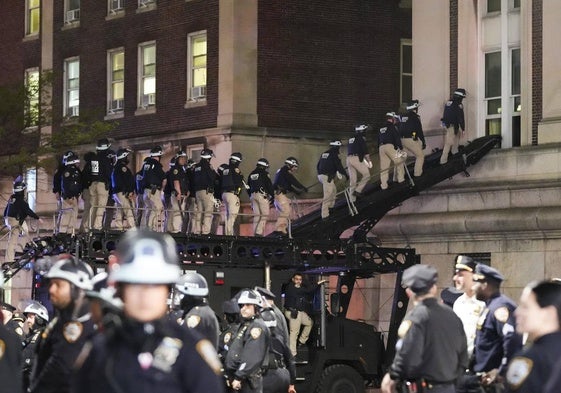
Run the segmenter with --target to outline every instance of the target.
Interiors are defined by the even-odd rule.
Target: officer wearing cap
[[[222,307],[223,319],[226,324],[219,337],[218,354],[223,362],[231,344],[238,330],[240,323],[240,309],[236,301],[232,300],[223,301]]]
[[[500,286],[504,278],[499,271],[487,265],[478,263],[473,276],[474,283],[474,291],[478,300],[484,301],[486,306],[478,319],[473,359],[472,372],[482,374],[479,379],[482,385],[500,392],[502,388],[502,380],[509,362],[513,356],[522,346],[521,336],[515,333],[516,325],[514,314],[516,307],[515,301],[500,293]]]
[[[466,96],[466,90],[462,88],[458,88],[453,92],[452,99],[446,102],[444,109],[443,117],[441,119],[442,123],[447,130],[445,137],[444,145],[440,161],[441,165],[447,163],[449,153],[456,154],[458,151],[460,136],[460,128],[462,135],[465,131],[464,113],[462,101]]]
[[[52,258],[47,258],[35,264],[38,270],[42,264],[52,265],[45,276],[49,281],[49,298],[57,313],[42,334],[37,346],[37,354],[30,380],[30,392],[34,393],[53,392],[68,392],[70,388],[70,377],[73,366],[83,346],[94,335],[94,326],[89,313],[89,305],[85,297],[85,291],[92,288],[91,280],[93,276],[91,268],[84,262],[69,254],[62,254]]]
[[[402,154],[403,146],[396,127],[396,116],[394,112],[388,112],[386,115],[386,122],[384,127],[380,128],[378,136],[378,140],[380,161],[380,178],[382,191],[388,188],[389,170],[392,161],[396,167],[397,173],[397,182],[400,183],[404,182],[404,158]]]
[[[156,392],[163,393],[190,392],[203,393],[223,391],[219,360],[212,344],[193,330],[185,329],[166,317],[167,303],[171,286],[178,280],[180,273],[174,240],[169,235],[145,230],[128,231],[118,244],[117,251],[119,265],[110,272],[109,281],[115,283],[118,295],[123,302],[123,312],[120,322],[95,337],[90,346],[84,349],[76,366],[77,370],[73,383],[73,392],[79,393],[100,392]]]
[[[357,124],[354,128],[355,135],[348,140],[347,155],[346,163],[349,171],[349,186],[352,199],[355,200],[357,196],[360,197],[364,188],[369,180],[370,174],[369,169],[372,168],[372,164],[368,150],[366,139],[364,135],[370,128],[370,126],[365,124]],[[360,181],[357,186],[358,174],[362,175]]]
[[[268,172],[269,162],[266,158],[260,158],[257,162],[254,170],[248,175],[248,182],[251,204],[254,215],[253,219],[254,231],[254,236],[263,236],[265,227],[269,214],[270,206],[274,201],[274,189]]]
[[[448,393],[455,393],[455,381],[463,372],[468,364],[466,339],[460,320],[449,307],[440,304],[436,296],[437,292],[437,271],[433,267],[425,265],[414,265],[403,272],[402,284],[407,287],[406,291],[408,296],[413,300],[414,307],[405,318],[399,328],[399,340],[396,346],[396,354],[389,371],[384,377],[382,384],[382,393],[392,393],[398,383],[409,384],[409,391],[422,391],[423,387],[429,391]]]
[[[458,255],[455,260],[455,273],[453,279],[456,290],[463,292],[456,300],[453,305],[453,309],[456,314],[461,319],[467,339],[468,351],[468,355],[471,359],[473,353],[477,322],[482,311],[485,307],[485,303],[477,299],[473,290],[473,276],[477,263],[472,257],[465,255]]]
[[[4,392],[22,392],[22,361],[21,340],[12,332],[8,331],[4,325],[3,313],[0,313],[0,385],[0,389]],[[2,271],[0,271],[0,291],[3,287],[4,283],[4,277]]]
[[[317,164],[318,179],[323,187],[323,195],[321,211],[322,220],[328,217],[335,204],[337,189],[334,181],[335,177],[342,179],[344,175],[348,181],[349,177],[339,157],[339,152],[342,142],[339,140],[330,141],[330,149],[322,153]]]
[[[262,371],[268,364],[268,359],[267,355],[270,343],[270,332],[259,314],[259,309],[261,306],[261,298],[259,294],[252,290],[247,289],[241,291],[237,302],[240,308],[241,322],[227,353],[224,364],[225,373],[228,379],[229,387],[232,391],[238,391],[246,393],[262,392],[263,388]]]
[[[256,286],[254,289],[262,296],[264,309],[271,309],[275,316],[277,322],[275,331],[277,335],[283,338],[287,345],[289,344],[289,332],[287,322],[285,317],[283,313],[275,303],[276,295],[268,289],[262,287]]]
[[[516,329],[519,334],[527,334],[530,343],[514,356],[509,365],[506,375],[506,391],[524,393],[543,392],[546,384],[551,375],[555,363],[559,357],[561,350],[560,314],[561,306],[561,283],[549,280],[530,284],[524,289],[520,298],[520,304],[515,313],[517,325]]]

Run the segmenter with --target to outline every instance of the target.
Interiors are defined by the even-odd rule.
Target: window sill
[[[157,4],[153,3],[150,3],[145,6],[136,8],[136,12],[137,14],[151,11],[157,9]]]
[[[137,116],[147,115],[156,113],[156,109],[155,106],[150,107],[144,108],[139,108],[135,111],[134,115]]]
[[[62,31],[74,29],[80,27],[80,21],[77,21],[75,22],[66,23],[66,21],[64,25],[61,29]]]
[[[125,12],[124,10],[120,10],[113,13],[109,13],[105,18],[106,21],[108,21],[122,18],[125,16]]]
[[[39,130],[39,127],[37,126],[28,126],[30,127],[26,127],[22,130],[22,134],[27,135],[27,134],[31,134]]]
[[[201,98],[203,99],[196,99],[190,100],[185,103],[184,108],[187,109],[197,107],[207,106],[207,102],[206,98]]]
[[[39,33],[32,33],[23,37],[22,42],[34,41],[35,40],[39,39],[40,37]]]
[[[106,114],[106,115],[104,118],[104,120],[113,120],[117,119],[124,118],[124,112],[119,112],[110,114]]]

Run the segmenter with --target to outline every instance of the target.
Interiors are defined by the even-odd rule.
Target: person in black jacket
[[[415,155],[414,177],[417,177],[422,175],[425,156],[423,151],[426,147],[426,143],[420,118],[418,114],[419,100],[412,100],[405,108],[407,112],[401,116],[401,123],[399,129],[400,134],[403,147]]]
[[[357,196],[360,197],[364,188],[369,180],[370,174],[369,169],[373,168],[364,134],[370,129],[370,126],[365,124],[358,124],[354,127],[355,135],[348,140],[347,157],[346,163],[349,173],[350,184],[349,184],[351,196],[354,202]],[[357,186],[357,174],[361,174],[361,179]]]
[[[84,154],[84,167],[82,171],[82,191],[83,209],[82,218],[80,226],[80,232],[82,233],[87,232],[91,230],[92,217],[91,216],[92,211],[91,206],[91,200],[90,187],[92,183],[91,169],[87,170],[91,167],[91,161],[96,159],[96,153],[91,151]]]
[[[178,151],[173,159],[175,161],[175,165],[171,167],[167,174],[166,194],[167,208],[166,227],[168,232],[173,233],[179,233],[183,231],[184,225],[185,212],[187,207],[187,199],[189,195],[189,186],[186,167],[187,159],[187,154],[183,151]]]
[[[297,159],[293,157],[288,157],[284,163],[285,165],[276,172],[273,184],[275,195],[275,206],[279,214],[277,220],[275,229],[277,233],[286,234],[289,224],[289,220],[292,210],[290,200],[287,195],[290,192],[300,195],[308,191],[308,189],[304,186],[295,178],[294,174],[300,165]]]
[[[29,231],[25,221],[28,216],[38,219],[41,224],[43,221],[30,207],[25,198],[25,190],[27,186],[22,180],[20,175],[13,184],[13,193],[9,199],[4,212],[5,224],[9,230],[7,247],[5,253],[5,262],[12,262],[15,258],[15,251],[20,235],[25,234]]]
[[[224,204],[226,210],[225,231],[225,235],[234,235],[234,225],[240,209],[240,197],[241,192],[244,188],[244,177],[239,168],[239,166],[242,161],[242,153],[236,152],[229,157],[229,163],[222,172],[220,186],[221,184],[221,198]]]
[[[136,191],[135,177],[128,166],[129,161],[128,157],[132,151],[126,148],[120,148],[116,154],[116,162],[111,175],[112,191],[112,196],[118,208],[115,215],[115,225],[118,230],[125,230],[122,218],[126,217],[127,223],[129,228],[136,228],[136,220],[134,216],[134,208],[136,197]]]
[[[46,307],[35,300],[24,308],[24,314],[26,318],[25,324],[27,325],[29,333],[23,342],[23,382],[24,388],[23,392],[27,392],[29,385],[30,377],[34,364],[37,345],[40,339],[42,333],[45,329],[49,321],[49,316]]]
[[[80,161],[77,155],[72,154],[65,158],[65,167],[62,173],[61,182],[61,193],[63,214],[60,223],[60,231],[69,234],[74,234],[76,228],[77,222],[79,198],[82,192],[82,175],[78,165]]]
[[[1,347],[0,366],[0,391],[8,393],[16,393],[25,392],[22,387],[22,344],[20,339],[12,332],[8,331],[4,325],[3,315],[0,312],[0,343]],[[4,283],[4,277],[2,271],[0,271],[0,291],[3,287]]]
[[[163,210],[162,190],[166,184],[166,179],[164,170],[160,161],[163,154],[163,150],[160,146],[156,146],[150,150],[150,156],[145,159],[143,165],[142,182],[144,189],[143,197],[144,205],[144,224],[149,228],[155,231],[159,229],[158,227],[160,216]]]
[[[334,180],[337,176],[340,180],[344,176],[349,180],[349,176],[343,166],[339,156],[339,151],[342,144],[341,140],[331,140],[329,150],[323,153],[322,154],[317,164],[318,179],[323,187],[323,195],[321,211],[321,215],[322,219],[327,218],[335,204],[337,189]]]
[[[65,161],[68,156],[74,152],[68,151],[64,153],[61,159],[58,163],[58,166],[54,174],[53,179],[53,185],[52,192],[54,193],[56,201],[56,207],[57,215],[55,221],[55,233],[60,231],[60,221],[62,217],[62,204],[61,191],[62,177],[62,173],[65,167]]]
[[[384,127],[380,128],[378,138],[380,162],[380,178],[382,191],[388,188],[389,170],[391,162],[393,162],[397,170],[397,179],[398,183],[404,182],[404,168],[403,163],[406,157],[406,153],[402,152],[403,147],[395,124],[396,122],[395,113],[389,111],[386,115],[386,123]]]
[[[210,162],[215,153],[210,149],[203,149],[201,152],[201,158],[198,164],[193,167],[193,188],[195,192],[196,204],[196,213],[194,216],[193,233],[198,234],[210,234],[215,202],[214,194],[217,175]]]
[[[111,183],[112,162],[109,154],[111,145],[106,137],[97,141],[95,157],[92,157],[92,161],[86,162],[84,169],[91,183],[89,188],[91,208],[91,225],[92,229],[101,230],[103,225],[103,218],[109,197],[110,181]]]
[[[440,161],[440,165],[447,163],[449,153],[456,154],[458,151],[460,137],[465,131],[465,126],[464,113],[462,101],[466,96],[466,91],[462,88],[458,88],[453,92],[452,99],[446,102],[442,119],[441,118],[442,123],[447,129],[445,137],[444,145]]]
[[[268,172],[269,162],[266,158],[260,158],[257,162],[255,169],[249,174],[247,183],[249,187],[248,193],[250,194],[251,205],[254,215],[253,219],[254,231],[254,236],[263,236],[263,234],[270,210],[270,206],[274,201],[274,189]]]

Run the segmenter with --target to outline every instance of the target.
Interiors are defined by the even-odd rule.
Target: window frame
[[[106,112],[108,116],[124,116],[125,88],[125,70],[126,65],[125,50],[123,46],[118,48],[114,48],[107,51],[107,110]],[[123,58],[122,79],[114,80],[114,74],[120,70],[113,70],[113,60],[115,55],[122,54]],[[123,97],[119,99],[115,99],[114,94],[114,86],[118,83],[123,83]],[[118,100],[122,101],[119,107],[114,106],[113,102]]]
[[[202,30],[190,33],[189,33],[187,37],[187,89],[187,102],[202,102],[206,101],[208,93],[207,87],[208,85],[208,35],[207,30]],[[206,40],[205,63],[204,67],[199,67],[194,65],[195,61],[194,51],[194,41],[198,38],[202,37],[204,36]],[[205,75],[205,85],[194,85],[195,81],[194,80],[193,74],[195,70],[204,69],[206,70]],[[197,87],[203,93],[196,96],[195,97],[194,92]]]
[[[205,148],[203,143],[199,144],[187,145],[185,150],[188,157],[188,159],[192,160],[196,163],[200,161],[200,155],[202,151]]]
[[[404,77],[410,77],[411,83],[411,90],[410,95],[413,100],[413,90],[412,86],[413,76],[413,66],[411,66],[411,71],[410,73],[404,72],[404,59],[403,50],[405,46],[411,47],[411,65],[413,61],[413,56],[412,39],[401,39],[400,46],[400,93],[399,91],[400,97],[400,103],[405,102],[403,93],[404,91]]]
[[[41,89],[40,72],[39,67],[33,67],[25,70],[24,73],[24,82],[26,93],[26,100],[24,108],[24,129],[29,130],[36,129],[39,127],[40,119],[40,101]],[[37,85],[34,89],[35,91],[32,98],[30,98],[29,83],[31,74],[36,74],[36,81]],[[36,110],[35,119],[32,119],[32,122],[28,122],[33,115],[29,115],[34,105]]]
[[[63,117],[70,118],[79,116],[79,111],[80,79],[80,59],[79,56],[77,56],[64,59],[64,63],[63,96]],[[74,62],[78,62],[78,78],[73,78],[78,80],[78,88],[70,88],[69,67],[70,63]],[[78,105],[70,106],[70,91],[78,91]],[[70,110],[74,107],[78,108],[75,110]],[[75,111],[78,113],[70,113]]]
[[[141,111],[155,111],[157,102],[157,45],[155,40],[149,41],[138,44],[138,68],[137,89],[138,93],[137,98],[137,108]],[[144,64],[144,51],[150,46],[154,46],[154,72],[153,76],[146,76],[144,71],[146,64]],[[146,79],[153,77],[154,79],[154,92],[152,93],[144,94],[144,83]],[[147,96],[153,93],[153,103],[150,103],[150,98],[146,98],[147,104],[145,105],[144,96]]]
[[[38,0],[38,6],[31,8],[30,3],[35,0],[25,0],[25,36],[27,37],[38,36],[40,32],[41,28],[41,0]],[[32,24],[31,21],[31,13],[37,10],[38,16],[38,23],[37,30],[32,32],[31,29]]]
[[[64,15],[64,21],[65,25],[76,25],[80,23],[81,7],[81,0],[65,0]],[[70,9],[70,2],[73,1],[77,1],[78,3],[78,8],[74,8]],[[71,12],[73,13],[71,18]]]

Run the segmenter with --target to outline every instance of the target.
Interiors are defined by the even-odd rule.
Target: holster
[[[151,187],[151,195],[155,195],[155,194],[157,190],[157,186],[153,185]]]
[[[331,183],[333,181],[334,177],[334,175],[328,175],[327,178],[328,183]]]

